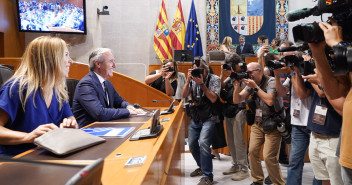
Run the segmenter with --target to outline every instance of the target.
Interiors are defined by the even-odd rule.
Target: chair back
[[[69,99],[69,104],[72,109],[72,107],[73,99],[76,87],[79,81],[80,80],[74,79],[66,79],[66,83]]]
[[[225,59],[225,53],[222,51],[210,51],[209,54],[209,62],[212,63],[223,63]]]
[[[0,87],[9,79],[13,76],[14,73],[13,73],[11,69],[3,65],[0,65]]]

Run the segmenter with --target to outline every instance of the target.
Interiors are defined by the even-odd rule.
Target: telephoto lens
[[[290,144],[291,142],[291,135],[286,128],[285,123],[282,122],[278,124],[277,129],[282,137],[286,144]]]
[[[250,78],[248,73],[244,72],[238,73],[234,72],[233,71],[230,75],[231,80],[237,80],[248,79]]]
[[[266,64],[266,65],[270,70],[279,69],[285,66],[283,65],[282,65],[280,61],[270,60],[271,61],[267,61]]]
[[[223,64],[222,68],[223,66],[223,70],[231,70],[232,65],[230,64]]]

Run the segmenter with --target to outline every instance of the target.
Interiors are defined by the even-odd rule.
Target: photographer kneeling
[[[277,124],[282,120],[275,120],[275,118],[284,117],[284,112],[282,109],[283,105],[282,98],[276,95],[275,84],[275,78],[263,75],[263,71],[260,64],[255,62],[253,62],[248,64],[247,69],[250,79],[241,79],[247,86],[240,92],[240,81],[234,81],[234,87],[233,102],[236,104],[246,99],[251,94],[256,106],[255,121],[251,129],[248,159],[251,167],[251,174],[253,182],[252,185],[263,184],[264,176],[261,163],[260,154],[261,147],[264,143],[263,155],[265,163],[269,176],[273,183],[281,185],[285,184],[281,172],[277,157],[279,152],[281,140],[281,136],[277,129]]]
[[[213,104],[219,98],[220,90],[220,79],[218,76],[209,73],[209,66],[202,60],[196,60],[196,62],[192,64],[193,69],[189,69],[187,79],[182,91],[183,99],[190,95],[192,100],[187,109],[187,113],[191,118],[188,125],[188,134],[189,148],[199,168],[190,174],[192,178],[193,176],[203,175],[199,183],[201,185],[212,184],[213,178],[213,169],[211,151],[210,147],[212,140],[215,122],[217,118],[215,109]]]

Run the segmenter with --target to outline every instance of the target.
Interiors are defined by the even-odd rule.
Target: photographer
[[[309,145],[310,137],[310,130],[307,129],[307,125],[310,107],[311,105],[311,87],[309,83],[304,81],[299,74],[299,69],[295,65],[293,74],[292,70],[286,67],[279,69],[274,69],[275,77],[275,86],[279,96],[283,97],[289,92],[291,91],[290,102],[291,102],[290,109],[290,113],[292,129],[291,134],[291,147],[290,154],[289,165],[287,169],[287,178],[286,185],[298,185],[302,184],[302,177],[305,155]],[[280,78],[280,74],[284,74],[289,72],[290,76],[286,78],[285,82],[281,85]]]
[[[165,59],[161,67],[161,70],[157,70],[150,73],[150,75],[146,76],[145,81],[145,83],[153,87],[154,88],[159,90],[165,93],[169,96],[174,96],[176,92],[177,86],[178,71],[177,67],[177,63],[172,59]]]
[[[247,155],[246,147],[244,139],[244,132],[246,117],[245,118],[246,109],[246,105],[244,100],[239,104],[233,104],[233,93],[234,89],[232,81],[235,80],[230,78],[231,72],[241,72],[241,68],[239,65],[242,61],[239,55],[235,54],[231,54],[225,58],[225,63],[222,67],[221,75],[220,76],[222,89],[220,95],[224,101],[223,108],[223,112],[225,119],[228,146],[232,157],[232,162],[233,166],[229,169],[223,172],[224,175],[234,174],[231,178],[232,180],[239,181],[245,179],[249,177]]]
[[[251,131],[248,157],[251,168],[251,173],[253,181],[252,185],[262,184],[264,180],[264,176],[260,158],[260,153],[261,147],[264,143],[263,154],[264,160],[269,176],[273,183],[281,185],[285,183],[283,179],[277,157],[279,153],[281,140],[281,136],[277,129],[277,124],[282,121],[278,119],[284,117],[284,112],[282,109],[283,106],[281,97],[278,97],[275,89],[275,78],[263,75],[263,69],[259,63],[253,62],[248,64],[247,69],[250,79],[245,79],[241,80],[247,85],[244,90],[240,91],[240,85],[239,81],[233,81],[234,88],[233,101],[235,104],[247,99],[250,94],[252,94],[252,100],[254,96],[254,99],[256,107],[255,120],[251,128]]]
[[[341,173],[343,180],[345,184],[351,184],[352,178],[352,161],[350,157],[352,150],[350,145],[352,128],[350,125],[351,119],[350,113],[351,108],[351,104],[349,100],[350,93],[347,95],[347,93],[351,86],[349,81],[344,77],[334,77],[333,73],[331,70],[325,55],[325,42],[316,43],[310,43],[309,46],[316,61],[316,69],[318,78],[326,96],[329,101],[335,110],[339,113],[343,113],[343,123],[341,136],[341,140],[340,157],[339,161],[342,166],[341,168]],[[337,23],[334,19],[330,18],[331,24],[327,23],[319,23],[319,27],[323,30],[325,38],[326,44],[332,47],[344,47],[342,42],[342,29]],[[337,139],[338,135],[329,140],[329,144],[333,142],[333,146],[336,151]],[[341,122],[334,122],[331,124],[337,125],[341,127]],[[334,60],[335,63],[344,61]],[[335,174],[336,173],[340,172],[340,170],[336,170]],[[347,96],[346,101],[345,100],[346,94]],[[337,156],[335,161],[337,163]],[[330,167],[327,169],[331,169]],[[339,166],[335,167],[338,168]]]
[[[190,174],[191,177],[203,175],[199,183],[201,185],[212,184],[213,178],[213,171],[211,151],[210,146],[212,142],[215,123],[217,119],[216,112],[214,104],[219,97],[221,85],[220,84],[220,79],[218,76],[209,73],[209,66],[202,60],[197,60],[192,65],[193,69],[189,69],[187,79],[182,91],[183,99],[190,95],[192,101],[187,109],[187,113],[191,118],[188,125],[188,134],[189,148],[199,168]]]

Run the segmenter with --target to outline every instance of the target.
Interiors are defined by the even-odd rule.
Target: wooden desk
[[[160,122],[163,126],[163,130],[159,137],[155,138],[137,141],[130,141],[126,137],[120,146],[113,148],[110,141],[67,156],[60,157],[52,155],[40,149],[27,151],[14,158],[23,158],[56,162],[60,163],[73,164],[91,163],[95,159],[99,157],[104,157],[104,165],[102,177],[102,184],[107,185],[117,185],[121,184],[126,185],[153,184],[184,184],[183,178],[184,176],[184,160],[182,154],[184,151],[184,115],[182,101],[173,114],[165,115],[160,115],[160,120],[164,118],[171,118],[166,122]],[[36,180],[28,181],[26,179],[45,179],[49,178],[52,180],[50,184],[60,184],[70,177],[67,173],[73,175],[77,170],[67,170],[61,167],[55,168],[51,166],[40,165],[34,168],[29,168],[25,166],[19,167],[24,164],[16,163],[2,163],[0,166],[0,182],[9,182],[9,184],[38,184]],[[136,117],[129,119],[129,124],[122,120],[95,123],[89,126],[123,125],[127,124],[140,126],[140,129],[147,128],[151,122],[151,118],[143,123],[138,122],[144,117]],[[140,156],[147,156],[146,160],[142,166],[128,168],[124,168],[125,164],[130,157],[137,157]],[[47,176],[48,171],[56,175]],[[115,154],[122,154],[118,158]],[[105,149],[104,145],[109,146]],[[27,171],[30,176],[26,175]]]

